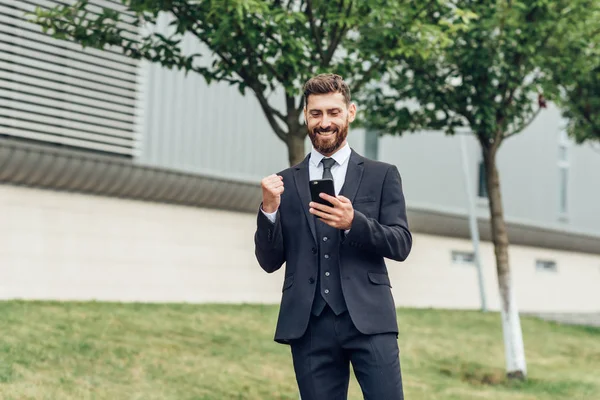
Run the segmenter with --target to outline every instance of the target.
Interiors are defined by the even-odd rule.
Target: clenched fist
[[[284,190],[283,178],[280,176],[274,174],[264,178],[261,182],[263,200],[262,209],[267,213],[272,213],[276,211],[279,207],[281,200],[281,195]]]

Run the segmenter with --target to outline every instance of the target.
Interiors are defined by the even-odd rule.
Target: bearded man
[[[302,400],[330,400],[347,398],[350,362],[366,400],[391,400],[404,399],[399,354],[396,311],[387,269],[384,258],[400,261],[406,260],[412,246],[412,236],[409,230],[400,174],[396,166],[368,159],[355,152],[347,143],[348,130],[356,115],[356,105],[352,103],[348,86],[338,74],[322,74],[309,79],[304,86],[304,116],[313,148],[302,163],[262,179],[262,201],[258,214],[255,236],[255,254],[260,265],[268,274],[277,271],[285,262],[285,271],[279,315],[274,340],[290,346],[294,369]],[[336,197],[320,194],[331,206],[311,201],[309,180],[333,179]]]

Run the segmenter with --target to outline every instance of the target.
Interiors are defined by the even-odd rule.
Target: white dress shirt
[[[337,162],[332,166],[331,171],[334,181],[334,187],[336,196],[338,196],[344,184],[349,160],[351,153],[351,149],[347,142],[346,144],[330,157]],[[326,157],[317,151],[313,147],[310,154],[309,165],[309,180],[322,179],[323,171],[323,165],[320,161]],[[277,211],[271,213],[267,213],[260,209],[268,218],[273,223],[275,223]]]

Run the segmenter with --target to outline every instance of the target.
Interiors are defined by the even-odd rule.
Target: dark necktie
[[[333,182],[333,176],[331,172],[331,170],[332,166],[337,162],[333,159],[331,158],[323,158],[321,162],[322,162],[323,166],[323,172],[322,179],[331,179]]]

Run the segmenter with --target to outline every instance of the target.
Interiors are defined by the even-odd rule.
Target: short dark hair
[[[315,94],[341,93],[344,97],[347,106],[351,101],[351,96],[349,87],[340,75],[329,73],[327,74],[320,74],[313,77],[304,84],[304,104],[307,105],[309,95]]]

